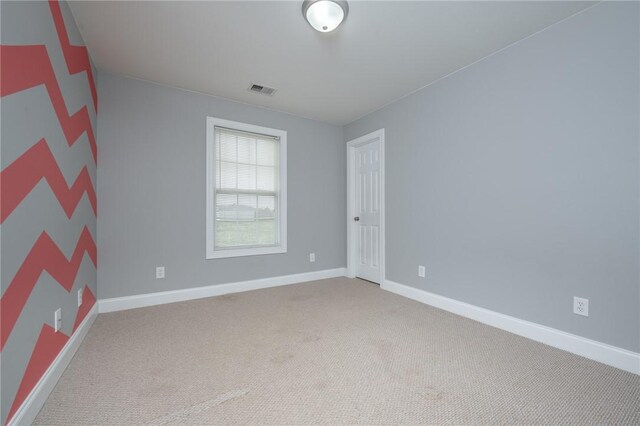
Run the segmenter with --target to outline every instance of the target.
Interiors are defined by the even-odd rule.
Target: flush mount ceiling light
[[[304,0],[302,7],[302,13],[305,18],[313,28],[320,32],[329,32],[337,28],[346,17],[348,12],[348,5],[346,1],[336,0]]]

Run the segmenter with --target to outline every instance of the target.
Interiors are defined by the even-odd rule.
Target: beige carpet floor
[[[56,425],[208,424],[640,424],[640,376],[636,376],[383,291],[376,285],[358,280],[340,278],[100,315],[34,423]]]

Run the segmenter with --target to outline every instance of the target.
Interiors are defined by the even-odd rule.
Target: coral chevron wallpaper
[[[0,198],[1,254],[0,344],[1,356],[1,424],[7,424],[95,303],[97,254],[95,241],[97,207],[95,190],[97,157],[95,134],[97,119],[97,98],[93,67],[68,5],[63,2],[4,2],[0,4],[1,25],[0,72],[1,144]],[[54,310],[62,307],[62,330],[54,332]],[[82,305],[78,308],[77,295],[80,288],[84,289]]]

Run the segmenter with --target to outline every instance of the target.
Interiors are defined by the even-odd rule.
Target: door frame
[[[381,287],[384,285],[385,273],[385,205],[385,130],[382,128],[373,132],[347,142],[347,255],[347,276],[351,278],[356,278],[356,264],[358,256],[356,243],[357,237],[353,219],[355,212],[355,181],[354,177],[355,167],[355,150],[359,147],[378,139],[380,144],[380,183],[379,187],[380,213],[380,272],[379,283]]]

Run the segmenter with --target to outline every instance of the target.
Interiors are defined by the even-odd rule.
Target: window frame
[[[211,259],[272,254],[281,254],[287,252],[287,134],[284,130],[275,129],[208,116],[206,120],[206,259]],[[279,244],[274,246],[220,249],[215,249],[215,194],[216,184],[215,179],[216,173],[215,126],[245,132],[262,134],[279,138],[279,188],[277,193]]]

